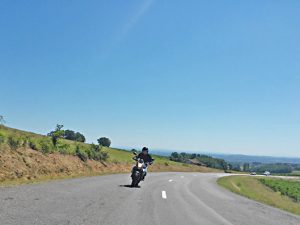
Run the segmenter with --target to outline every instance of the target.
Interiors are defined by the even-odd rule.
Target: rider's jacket
[[[144,155],[146,154],[140,153],[136,156],[136,158],[140,158],[144,160],[145,163],[151,163],[153,160],[150,154]]]

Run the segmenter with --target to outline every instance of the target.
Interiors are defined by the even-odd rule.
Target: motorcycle
[[[131,187],[138,187],[138,184],[144,179],[146,172],[147,174],[147,170],[148,166],[152,163],[145,163],[143,159],[139,158],[137,158],[137,154],[134,152],[135,157],[132,159],[136,161],[135,167],[134,165],[131,172],[132,184],[131,182]]]

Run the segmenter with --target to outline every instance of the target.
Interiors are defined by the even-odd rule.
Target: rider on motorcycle
[[[147,147],[143,147],[142,152],[138,154],[138,155],[133,158],[135,161],[138,158],[143,159],[144,163],[149,164],[151,165],[153,162],[154,161],[150,154],[148,153],[149,151]],[[145,172],[142,180],[144,180],[144,179],[147,174],[147,169]]]

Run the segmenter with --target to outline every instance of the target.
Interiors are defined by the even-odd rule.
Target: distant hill
[[[185,150],[180,151],[176,150],[176,152],[184,152],[209,155],[213,157],[223,159],[228,162],[243,163],[251,163],[255,162],[264,163],[287,163],[300,164],[300,158],[284,157],[262,156],[249,155],[237,154],[224,154],[218,153],[200,152],[194,151],[196,152],[188,151],[183,151]],[[150,153],[165,156],[170,156],[173,151],[171,150],[156,150],[154,149],[150,151],[152,152]]]
[[[300,158],[282,157],[262,156],[256,156],[237,154],[208,154],[211,155],[211,156],[223,159],[228,162],[245,163],[243,162],[251,163],[255,162],[266,163],[287,163],[300,164]]]

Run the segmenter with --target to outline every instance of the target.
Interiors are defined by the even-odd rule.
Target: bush
[[[92,151],[99,152],[101,149],[102,148],[98,145],[96,145],[92,143],[90,146],[90,151],[91,151],[94,152]]]
[[[106,161],[108,159],[109,155],[105,152],[101,151],[101,146],[93,144],[91,144],[89,149],[87,151],[88,158],[98,161]]]
[[[24,139],[26,140],[23,140],[22,147],[27,147],[28,145],[28,139]]]
[[[63,148],[59,148],[58,151],[59,153],[65,155],[69,154],[69,151],[67,149]]]
[[[102,154],[102,160],[105,161],[109,158],[109,156],[107,152],[101,152]]]
[[[99,161],[106,161],[108,158],[109,157],[107,153],[105,152],[96,152],[93,159]]]
[[[36,142],[30,139],[29,138],[29,143],[28,143],[30,148],[34,150],[38,151],[38,148]]]
[[[46,140],[40,140],[39,143],[41,152],[45,154],[52,153],[54,152],[53,147],[50,141]]]
[[[92,154],[92,159],[97,161],[101,161],[102,159],[102,154],[99,152],[94,152],[93,156]]]
[[[81,150],[79,146],[76,146],[76,153],[75,151],[77,157],[78,156],[82,161],[86,162],[88,158],[88,157],[87,153]]]
[[[58,143],[57,146],[58,151],[63,154],[67,154],[70,153],[70,145],[65,143]]]
[[[15,150],[20,147],[20,140],[16,138],[9,136],[7,142],[9,146],[12,150]]]
[[[6,143],[5,142],[5,136],[1,134],[0,135],[0,144]]]

